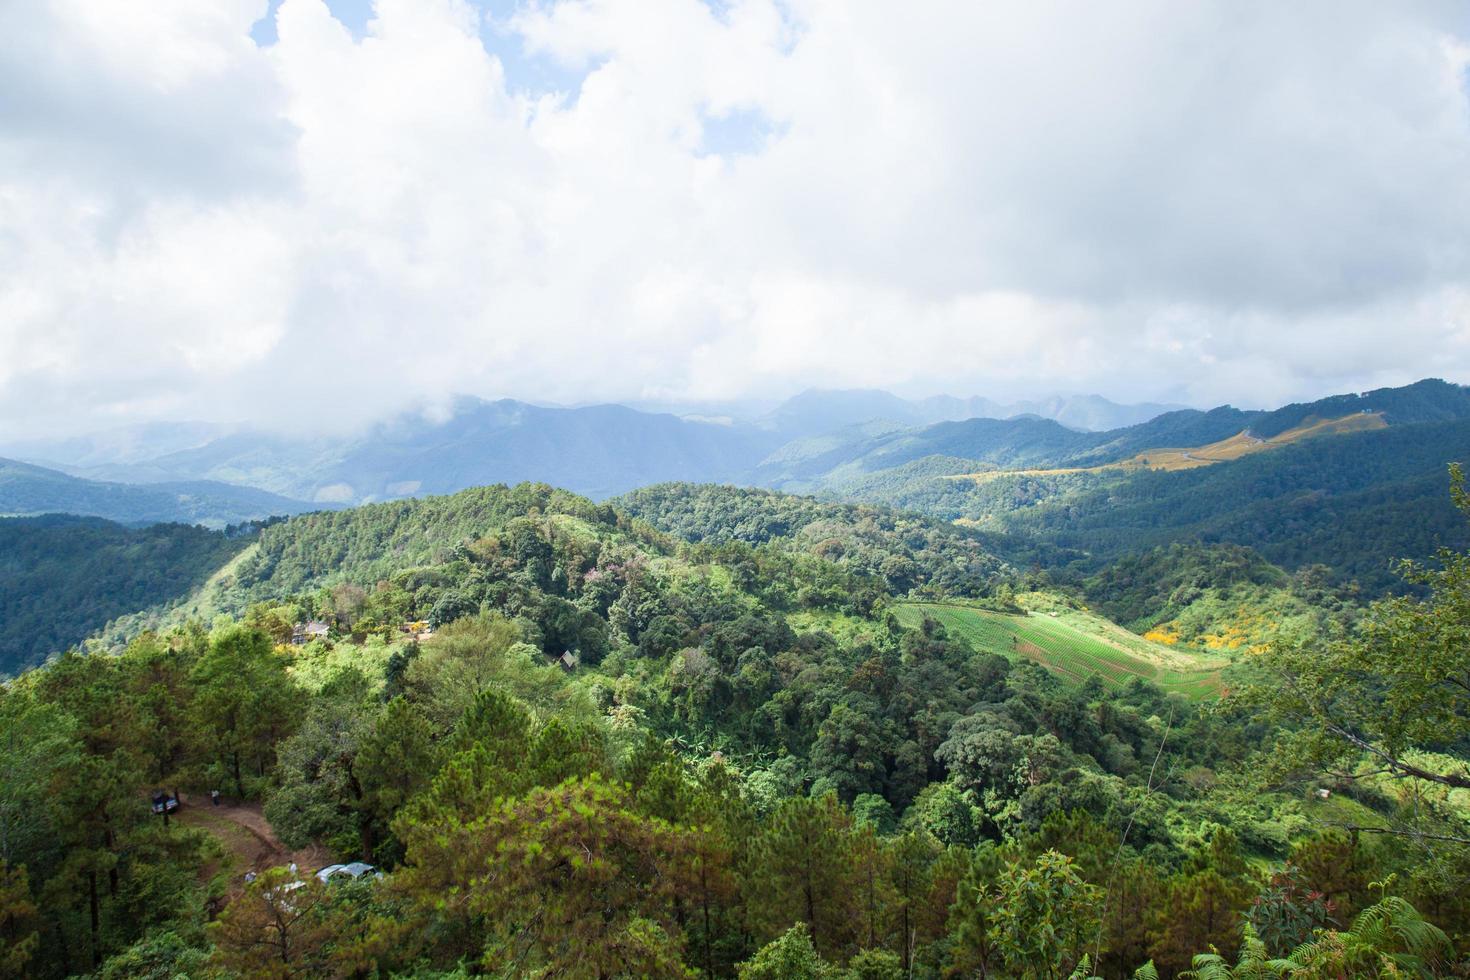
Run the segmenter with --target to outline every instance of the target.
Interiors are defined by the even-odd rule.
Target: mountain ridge
[[[279,516],[303,513],[318,506],[253,488],[214,481],[175,481],[147,484],[134,484],[83,479],[59,471],[0,457],[0,516],[21,517],[55,514],[97,517],[125,524],[184,523],[216,527]]]

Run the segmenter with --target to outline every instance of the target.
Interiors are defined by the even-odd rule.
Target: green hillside
[[[55,552],[95,587],[121,571],[85,565],[106,532],[135,544],[115,563],[158,573],[185,566],[209,581],[187,604],[162,604],[116,656],[66,655],[0,688],[0,891],[26,976],[284,975],[268,936],[290,933],[296,975],[463,976],[467,960],[505,975],[902,977],[901,950],[919,977],[940,978],[976,949],[975,918],[1035,908],[1014,934],[1029,937],[1061,895],[1101,948],[1096,975],[1126,978],[1147,961],[1176,977],[1204,950],[1237,946],[1248,921],[1285,957],[1327,920],[1325,906],[1270,934],[1282,894],[1327,895],[1346,917],[1385,899],[1421,933],[1424,919],[1467,944],[1469,866],[1371,833],[1340,834],[1323,820],[1450,840],[1470,833],[1457,783],[1470,743],[1455,691],[1426,683],[1408,649],[1453,682],[1462,666],[1467,558],[1424,583],[1430,599],[1384,602],[1338,638],[1264,653],[1264,668],[1310,684],[1223,687],[1229,657],[1148,641],[1029,583],[1043,577],[996,560],[977,533],[895,511],[729,488],[664,485],[624,501],[640,517],[543,485],[527,484],[285,519],[248,542],[177,527],[222,543],[190,566],[176,549],[143,547],[169,528],[132,531],[92,520],[43,521],[58,539],[22,552],[35,569]],[[1193,589],[1297,588],[1247,554],[1186,549],[1155,554],[1094,585],[1138,618],[1174,615]],[[1380,752],[1401,752],[1419,782],[1389,781],[1315,719],[1345,701]],[[369,860],[385,877],[323,884],[306,871],[348,860]],[[147,804],[155,788],[182,789],[187,802],[165,827]],[[294,647],[291,626],[309,617],[327,624],[327,637]],[[33,599],[63,603],[80,595],[37,582]],[[991,975],[1025,976],[1024,956]]]
[[[1440,547],[1464,547],[1470,540],[1446,493],[1448,463],[1470,459],[1470,420],[1411,424],[1311,439],[1213,465],[1181,470],[1122,469],[997,472],[979,480],[953,478],[959,464],[949,460],[927,470],[917,463],[838,484],[833,493],[918,512],[1009,538],[1008,555],[1018,562],[1054,568],[1074,563],[1090,571],[1126,555],[1177,542],[1226,543],[1251,547],[1273,563],[1290,570],[1325,564],[1341,580],[1355,580],[1373,594],[1397,585],[1391,562],[1403,557],[1428,558]]]
[[[1038,662],[1068,683],[1079,684],[1096,675],[1110,689],[1121,689],[1136,679],[1194,698],[1218,696],[1222,691],[1221,670],[1229,664],[1228,659],[1191,653],[1145,640],[1093,614],[1056,605],[1048,609],[1020,614],[1005,613],[957,603],[902,603],[892,607],[901,624],[913,629],[922,626],[925,617],[937,621],[952,636],[961,638],[980,651]]]
[[[212,572],[249,543],[247,536],[231,536],[191,525],[161,524],[136,530],[96,518],[55,516],[0,519],[0,678],[17,672],[77,644],[119,616],[172,605],[200,586]]]
[[[1150,450],[1210,445],[1248,431],[1259,439],[1271,439],[1314,420],[1336,419],[1355,414],[1379,415],[1390,427],[1413,426],[1470,419],[1470,387],[1429,379],[1408,386],[1334,397],[1271,411],[1242,411],[1225,405],[1208,411],[1188,410],[1169,412],[1139,424],[1104,432],[1080,432],[1048,419],[1024,416],[1009,419],[975,418],[895,431],[879,431],[863,439],[859,430],[847,430],[841,439],[813,440],[789,446],[769,457],[753,474],[754,483],[799,492],[841,489],[933,456],[969,460],[973,470],[1020,470],[1094,467],[1119,462]]]

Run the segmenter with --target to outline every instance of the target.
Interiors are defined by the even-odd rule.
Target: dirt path
[[[285,847],[273,833],[258,804],[222,801],[221,805],[213,806],[207,796],[181,794],[181,807],[173,818],[183,825],[201,829],[216,837],[236,859],[238,872],[258,871],[295,862],[303,872],[314,871],[332,861],[325,850],[316,845],[294,851]]]

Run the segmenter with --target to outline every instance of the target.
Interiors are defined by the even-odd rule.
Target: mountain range
[[[615,406],[563,408],[461,399],[444,420],[408,416],[380,424],[352,439],[298,439],[195,425],[157,426],[26,448],[68,460],[72,472],[0,459],[0,514],[23,519],[0,521],[11,542],[9,564],[0,559],[0,593],[31,601],[73,564],[108,569],[108,600],[61,632],[45,609],[21,604],[10,611],[27,639],[24,658],[80,638],[114,615],[181,599],[247,545],[255,529],[200,539],[182,525],[222,526],[315,511],[300,528],[351,523],[364,502],[447,495],[472,487],[519,484],[564,487],[691,538],[708,539],[711,523],[752,544],[789,532],[793,515],[806,515],[808,544],[823,554],[839,552],[823,507],[859,503],[882,509],[854,519],[860,529],[907,511],[931,522],[915,541],[934,539],[938,527],[957,528],[998,559],[1078,588],[1121,560],[1169,547],[1248,549],[1287,574],[1318,567],[1335,586],[1373,595],[1403,587],[1391,562],[1432,557],[1436,548],[1470,546],[1470,533],[1447,493],[1446,464],[1470,458],[1470,388],[1428,379],[1407,387],[1340,396],[1263,411],[1181,409],[1109,431],[1087,431],[1031,414],[910,424],[925,409],[881,392],[810,392],[750,419],[717,422]],[[130,576],[139,554],[177,549],[174,578]],[[441,549],[474,537],[472,523],[442,529]],[[106,518],[113,526],[37,516],[57,513]],[[944,590],[962,587],[966,573],[947,567]],[[765,488],[750,496],[724,492],[716,483]],[[384,556],[399,546],[379,542],[366,553]],[[85,597],[85,576],[68,587]],[[60,566],[45,556],[74,555]]]
[[[317,506],[255,488],[208,480],[159,482],[143,485],[78,478],[59,471],[0,457],[0,517],[20,517],[47,514],[68,514],[100,517],[130,526],[174,522],[220,528],[228,525],[302,513]]]
[[[460,397],[440,419],[410,414],[380,423],[351,438],[299,438],[198,424],[156,425],[18,448],[56,468],[6,461],[0,464],[0,514],[59,512],[97,516],[133,525],[173,520],[212,526],[384,500],[446,494],[475,486],[540,481],[602,501],[647,486],[671,482],[735,484],[892,506],[1000,536],[996,547],[1018,562],[1086,573],[1127,552],[1180,540],[1221,541],[1253,547],[1287,569],[1319,561],[1375,590],[1393,587],[1390,558],[1428,556],[1439,545],[1459,543],[1464,529],[1444,492],[1446,464],[1470,457],[1470,388],[1429,379],[1404,387],[1349,394],[1264,411],[1178,409],[1098,432],[1028,412],[1007,418],[945,416],[989,409],[983,399],[906,399],[875,391],[812,391],[741,418],[650,412],[612,404],[568,408]],[[1160,406],[1116,406],[1098,399],[1072,399],[1035,406],[1075,420],[1092,408],[1119,416],[1148,415]]]
[[[598,499],[662,481],[748,482],[766,457],[791,441],[861,424],[887,431],[1004,412],[1041,412],[1080,424],[1153,415],[1166,406],[1120,406],[1093,395],[1004,407],[986,399],[931,398],[912,402],[882,391],[808,391],[766,411],[753,411],[744,416],[704,414],[727,406],[688,406],[690,413],[644,411],[620,405],[542,406],[511,400],[455,399],[443,418],[409,414],[378,423],[349,437],[294,437],[203,423],[156,423],[60,440],[31,440],[3,447],[3,453],[81,479],[121,484],[169,485],[206,481],[258,489],[285,499],[279,513],[297,513],[307,505],[344,505],[457,491],[466,487],[529,480],[547,482]],[[0,507],[11,512],[35,513],[56,477],[38,478],[22,502],[16,487],[0,498]],[[220,513],[206,516],[196,506],[147,510],[152,519],[225,520],[241,516],[241,507],[221,504]],[[139,509],[89,508],[73,493],[56,497],[58,509],[132,521]],[[100,499],[116,491],[97,489],[91,495]]]

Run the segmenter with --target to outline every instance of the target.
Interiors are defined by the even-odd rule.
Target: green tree
[[[355,761],[355,770],[363,791],[363,802],[371,819],[386,837],[392,837],[385,857],[389,859],[401,858],[402,843],[389,830],[395,816],[413,797],[427,788],[437,774],[443,755],[441,748],[434,740],[432,728],[427,717],[404,697],[396,697],[376,716],[370,729],[361,736]]]
[[[919,944],[922,909],[932,881],[932,869],[940,850],[928,835],[910,832],[891,841],[888,845],[890,854],[889,871],[893,896],[890,930],[897,940],[902,967],[906,976],[912,971],[917,948]]]
[[[14,865],[25,859],[33,863],[53,857],[57,841],[57,828],[63,818],[57,791],[63,773],[76,764],[82,750],[74,719],[51,704],[39,700],[32,691],[22,687],[0,686],[0,861]]]
[[[331,936],[322,926],[321,913],[328,899],[327,888],[310,875],[304,881],[283,867],[262,872],[208,929],[215,948],[210,961],[228,975],[273,978],[313,977],[324,974],[322,954]]]
[[[994,885],[988,937],[1009,975],[1027,978],[1066,978],[1085,963],[1086,958],[1098,941],[1101,890],[1083,881],[1069,858],[1050,850],[1038,857],[1033,865],[1010,864],[1001,870]]]
[[[21,977],[26,975],[26,968],[38,948],[40,919],[37,907],[32,899],[28,877],[24,867],[11,868],[0,859],[0,977]]]
[[[818,798],[798,797],[786,798],[766,820],[752,853],[753,872],[747,880],[747,906],[761,933],[772,936],[796,922],[805,922],[818,949],[835,953],[854,947],[860,895],[855,874],[851,817],[831,792]]]
[[[336,852],[357,852],[364,861],[373,859],[381,827],[371,808],[358,765],[359,747],[374,723],[378,702],[372,697],[365,677],[351,668],[334,678],[313,700],[293,735],[278,745],[276,773],[279,784],[266,801],[265,814],[285,844],[299,849],[316,840],[327,840]]]
[[[635,812],[626,789],[593,776],[570,780],[554,788],[537,788],[522,797],[507,800],[475,823],[455,855],[442,855],[456,863],[453,879],[466,894],[469,908],[485,924],[484,962],[497,968],[583,976],[660,973],[681,964],[682,944],[675,914],[676,899],[687,898],[693,886],[690,831]]]
[[[1293,728],[1291,761],[1308,763],[1324,771],[1351,776],[1361,761],[1396,778],[1418,779],[1453,788],[1470,789],[1470,765],[1460,758],[1438,766],[1415,755],[1416,750],[1464,745],[1470,732],[1470,554],[1442,550],[1436,567],[1408,564],[1401,566],[1408,580],[1427,594],[1422,598],[1405,595],[1375,602],[1358,630],[1328,639],[1277,646],[1266,661],[1272,679],[1252,693]],[[1459,466],[1451,467],[1452,496],[1458,509],[1470,520],[1470,501]]]
[[[839,980],[842,972],[822,958],[815,947],[805,923],[799,922],[764,947],[749,960],[741,965],[738,972],[739,980]]]
[[[246,773],[261,781],[275,761],[275,745],[292,732],[304,697],[287,675],[285,662],[275,651],[268,635],[239,626],[230,626],[211,639],[209,647],[194,668],[192,679],[195,689],[193,727],[200,741],[201,753],[233,781],[237,794],[247,796]]]
[[[1157,920],[1150,948],[1151,957],[1161,968],[1177,970],[1189,966],[1194,953],[1209,948],[1235,948],[1241,940],[1244,916],[1252,894],[1250,884],[1229,878],[1213,868],[1202,868],[1177,874],[1167,883],[1167,900],[1156,910]]]

